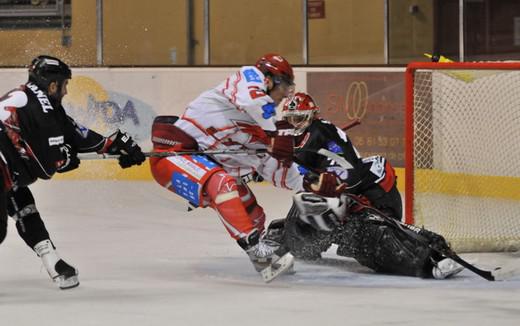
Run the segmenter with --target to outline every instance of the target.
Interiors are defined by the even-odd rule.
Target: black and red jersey
[[[393,169],[383,156],[375,156],[362,158],[346,133],[328,121],[321,119],[314,119],[311,124],[302,135],[298,136],[296,140],[296,148],[312,150],[310,151],[299,151],[295,156],[295,162],[307,169],[317,172],[333,172],[344,182],[348,184],[350,193],[360,194],[375,185],[379,185],[387,192],[395,185],[395,174]],[[320,149],[326,149],[340,155],[348,161],[353,167],[353,169],[346,170],[329,158],[315,153]]]
[[[101,151],[107,141],[105,137],[77,123],[70,117],[66,113],[60,102],[50,97],[36,85],[30,82],[17,89],[10,91],[0,99],[0,118],[1,122],[0,143],[0,149],[4,161],[18,185],[26,185],[32,183],[38,178],[49,179],[53,176],[64,157],[61,151],[61,147],[68,143],[77,153]]]

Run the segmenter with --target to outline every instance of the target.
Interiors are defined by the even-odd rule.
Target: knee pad
[[[33,213],[38,213],[35,205],[35,201],[33,196],[29,188],[25,187],[21,187],[14,191],[12,190],[8,192],[7,199],[7,212],[10,216],[16,220],[23,218]]]
[[[239,199],[240,197],[239,191],[236,179],[226,173],[222,172],[219,172],[212,175],[207,182],[206,191],[215,205],[219,205],[227,201],[234,199]]]
[[[14,191],[10,191],[7,200],[7,212],[16,222],[16,227],[19,234],[26,243],[31,249],[39,242],[49,238],[48,232],[35,205],[35,202],[31,192],[28,187],[23,187]]]

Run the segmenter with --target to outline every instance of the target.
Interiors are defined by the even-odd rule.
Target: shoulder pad
[[[16,90],[11,91],[5,95],[0,99],[0,107],[4,108],[5,107],[17,107],[17,108],[25,106],[28,102],[28,98],[25,92],[19,89],[14,89]]]

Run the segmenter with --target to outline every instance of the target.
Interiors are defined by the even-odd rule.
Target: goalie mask
[[[319,108],[311,96],[302,92],[298,92],[284,104],[282,111],[282,117],[295,128],[295,135],[301,135],[307,129],[319,112]]]

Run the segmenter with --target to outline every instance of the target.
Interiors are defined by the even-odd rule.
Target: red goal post
[[[405,154],[405,210],[406,222],[429,228],[444,235],[458,251],[510,251],[520,249],[520,63],[511,62],[440,63],[415,62],[408,65],[406,71]]]

